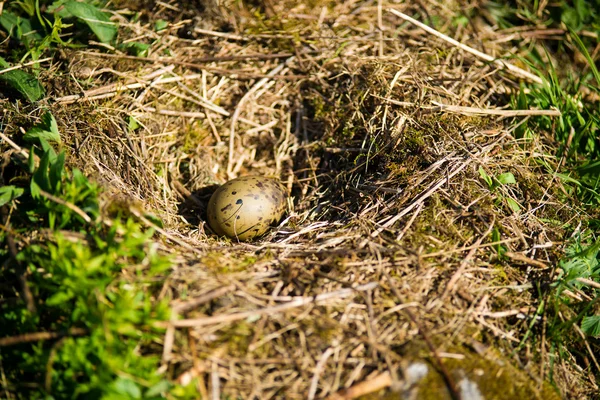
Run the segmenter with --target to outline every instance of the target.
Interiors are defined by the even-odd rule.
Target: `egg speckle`
[[[207,211],[209,225],[218,236],[225,236],[242,241],[252,240],[264,234],[272,224],[278,222],[286,210],[287,200],[287,192],[285,188],[277,179],[258,176],[245,176],[228,181],[216,190],[210,199]]]

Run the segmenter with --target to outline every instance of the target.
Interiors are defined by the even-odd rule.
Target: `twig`
[[[479,244],[477,245],[466,246],[451,250],[444,250],[436,252],[421,255],[422,258],[429,258],[449,255],[455,253],[459,253],[470,250],[474,248],[481,248],[495,246],[503,244],[511,243],[520,240],[517,238],[508,238],[510,239],[505,239],[497,241]]]
[[[18,145],[4,134],[5,133],[0,132],[0,138],[1,138],[5,141],[15,150],[22,156],[26,159],[29,157],[29,152],[25,150]]]
[[[448,111],[468,115],[496,115],[504,117],[534,116],[561,116],[561,112],[558,110],[538,110],[534,109],[524,110],[514,110],[492,109],[486,109],[475,107],[470,107],[450,105],[445,104],[434,101],[431,102],[444,111]]]
[[[218,370],[218,366],[217,362],[213,361],[211,367],[211,396],[212,400],[219,400],[221,399],[220,392],[220,379]]]
[[[582,277],[574,279],[579,282],[594,288],[596,289],[600,289],[600,283],[599,283],[587,278],[581,278]]]
[[[115,83],[88,90],[82,93],[55,98],[53,101],[64,104],[70,104],[79,100],[90,101],[115,96],[122,92],[130,90],[143,88],[149,86],[174,82],[183,80],[198,79],[201,75],[197,74],[180,77],[171,77],[159,80],[155,82],[149,80],[156,78],[156,73],[160,72],[161,75],[165,73],[171,72],[173,68],[163,68],[147,75],[134,79],[137,81],[125,84],[121,83]]]
[[[104,57],[130,59],[140,61],[165,63],[179,65],[198,70],[202,70],[221,75],[227,75],[233,77],[253,79],[267,78],[271,79],[276,78],[284,80],[299,80],[309,78],[305,75],[284,75],[280,76],[276,75],[262,74],[249,73],[237,70],[229,70],[221,68],[210,67],[202,64],[193,63],[169,59],[161,60],[162,59],[147,58],[124,55],[118,55],[103,53],[97,53],[89,52],[95,56]],[[278,59],[283,57],[274,57]]]
[[[505,252],[504,255],[512,260],[522,262],[540,269],[546,269],[550,267],[545,263],[541,261],[533,259],[524,255],[520,253],[509,252]]]
[[[204,368],[203,364],[199,358],[196,343],[196,339],[192,333],[192,331],[188,329],[187,334],[188,342],[193,362],[192,375],[195,373],[198,378],[196,385],[200,393],[200,399],[208,399],[208,391],[206,387],[204,376],[202,373]]]
[[[523,307],[520,309],[503,311],[491,312],[483,312],[479,313],[479,316],[489,318],[504,318],[521,314],[528,314],[536,310],[535,308],[529,307]]]
[[[10,256],[10,260],[16,265],[15,269],[17,273],[19,283],[21,287],[21,293],[25,302],[27,310],[32,313],[36,313],[35,300],[27,280],[27,269],[25,265],[18,260],[18,251],[13,234],[8,234],[6,237],[8,244],[8,248]],[[6,230],[10,232],[10,224],[7,210],[7,206],[1,206],[0,211],[3,223],[6,225]]]
[[[167,109],[157,109],[153,107],[146,106],[141,108],[143,111],[152,112],[163,115],[171,116],[175,117],[192,118],[206,118],[207,114],[204,112],[184,111]],[[255,122],[248,119],[243,118],[239,118],[239,121],[247,124],[254,127],[260,127],[261,125]],[[228,112],[226,116],[230,115]],[[225,115],[220,113],[218,114]]]
[[[462,163],[457,167],[447,176],[441,179],[432,187],[413,201],[410,205],[405,208],[395,216],[384,223],[376,230],[371,234],[371,237],[376,237],[384,230],[390,227],[399,220],[406,215],[412,210],[421,204],[441,187],[445,184],[452,178],[463,170],[470,164],[473,159],[469,158]]]
[[[46,365],[46,370],[44,382],[44,387],[47,393],[47,395],[51,395],[52,387],[53,366],[55,361],[58,349],[62,346],[65,340],[65,337],[63,337],[57,341],[53,344],[48,357]]]
[[[424,105],[412,102],[394,100],[393,99],[372,94],[371,96],[384,100],[392,104],[404,107],[415,107],[432,112],[445,111],[466,115],[494,115],[504,117],[537,116],[559,116],[563,114],[558,110],[540,110],[536,109],[522,110],[507,110],[498,108],[490,109],[475,107],[460,106],[444,104],[439,102],[433,101],[434,106]]]
[[[93,221],[82,209],[75,205],[66,201],[47,192],[41,189],[39,191],[41,195],[58,204],[60,204],[68,208],[74,212],[82,218],[85,222],[89,224],[93,223]]]
[[[267,60],[287,58],[294,55],[290,53],[258,54],[253,54],[230,56],[213,56],[193,59],[193,63],[185,62],[172,57],[142,57],[127,55],[123,55],[85,51],[82,51],[78,53],[88,55],[109,58],[114,58],[149,62],[154,63],[173,64],[177,65],[196,64],[217,62],[234,61],[257,60]]]
[[[384,230],[390,227],[399,220],[424,201],[431,196],[440,188],[445,184],[446,184],[456,175],[462,171],[474,160],[475,156],[480,156],[487,153],[496,146],[496,143],[494,142],[480,150],[478,153],[465,160],[448,174],[442,178],[438,180],[438,182],[428,189],[420,194],[420,195],[405,208],[395,216],[383,223],[379,222],[380,227],[371,234],[371,237],[376,237]]]
[[[172,325],[167,326],[163,342],[163,349],[161,361],[164,366],[171,359],[171,355],[175,338],[175,327]],[[171,320],[176,320],[178,315],[176,311],[172,310]]]
[[[137,210],[132,208],[131,207],[130,211],[143,222],[148,226],[152,228],[168,239],[186,249],[192,252],[197,253],[202,253],[202,251],[195,247],[179,239],[167,232],[163,229],[148,219]]]
[[[236,321],[245,319],[249,317],[264,315],[272,315],[280,312],[310,304],[319,304],[326,301],[330,301],[336,299],[341,299],[349,297],[353,295],[358,291],[364,291],[371,290],[379,286],[377,282],[371,282],[366,284],[360,285],[354,288],[347,288],[336,291],[325,293],[312,297],[301,297],[284,304],[264,308],[256,310],[249,311],[225,315],[219,315],[210,317],[194,319],[186,319],[167,323],[159,322],[157,324],[163,326],[171,324],[178,328],[187,327],[195,327]]]
[[[417,328],[421,336],[429,349],[450,393],[450,395],[453,400],[461,400],[461,396],[453,379],[449,372],[442,361],[435,346],[432,341],[427,332],[421,324],[414,313],[408,308],[403,308],[401,311],[405,313],[405,314]],[[381,271],[389,283],[391,291],[396,297],[399,304],[405,303],[400,293],[388,272],[384,268]]]
[[[418,21],[403,13],[393,9],[388,9],[391,13],[419,27],[429,33],[453,45],[478,57],[489,62],[492,62],[501,68],[509,70],[516,75],[530,80],[541,85],[543,82],[541,78],[533,74],[505,61],[497,59],[491,56],[459,42],[440,32]]]
[[[485,233],[479,237],[475,243],[472,248],[462,261],[458,268],[452,276],[448,282],[444,291],[440,297],[440,300],[444,301],[444,300],[450,292],[454,291],[455,286],[458,281],[462,276],[464,271],[471,260],[474,256],[477,250],[481,248],[480,245],[484,238],[493,230],[495,223],[495,218],[494,218]]]
[[[241,112],[242,106],[246,101],[249,98],[281,71],[286,67],[286,65],[295,57],[290,57],[286,62],[282,63],[269,72],[266,77],[257,82],[239,101],[233,114],[230,126],[229,147],[227,169],[227,174],[229,178],[233,178],[233,161],[235,137],[235,128]]]
[[[318,385],[319,378],[322,372],[329,357],[334,353],[334,349],[330,346],[322,355],[319,360],[315,368],[314,374],[310,385],[308,394],[307,399],[310,400],[314,400],[316,393]]]
[[[307,233],[315,231],[330,225],[330,223],[326,221],[319,221],[321,222],[316,222],[309,225],[292,234],[286,238],[280,241],[279,243],[283,244],[288,242],[295,238],[306,234]]]
[[[577,324],[573,324],[573,328],[575,329],[582,339],[588,352],[592,359],[597,371],[600,372],[600,365],[597,360],[595,355],[594,352],[590,346],[588,339],[585,334],[582,330]]]
[[[244,41],[251,40],[252,38],[234,34],[222,32],[207,30],[199,28],[195,27],[197,28],[194,28],[194,32],[195,32],[209,36],[211,36],[223,38],[231,40],[239,40]]]
[[[503,338],[511,341],[515,343],[519,343],[519,340],[509,334],[504,332],[495,326],[486,322],[483,317],[479,316],[476,316],[475,319],[482,325],[492,331],[492,333]]]
[[[416,218],[422,209],[424,205],[424,203],[420,203],[419,205],[405,226],[398,236],[397,235],[396,241],[399,242],[410,228],[414,222]]]
[[[20,64],[5,68],[5,69],[0,70],[0,75],[10,71],[20,69],[24,67],[36,64],[43,62],[49,61],[53,59],[52,57],[48,57],[46,58],[45,58],[29,62],[24,64]]]
[[[196,298],[194,298],[185,302],[176,303],[172,303],[171,306],[172,310],[179,313],[183,313],[200,305],[208,302],[216,298],[218,298],[234,290],[237,287],[234,285],[230,285],[228,286],[224,286],[211,291],[210,292]]]
[[[78,328],[72,328],[68,330],[60,332],[44,332],[28,333],[4,338],[0,338],[0,347],[11,346],[11,345],[34,342],[50,340],[60,338],[66,336],[80,336],[84,335],[88,333],[88,329]]]
[[[350,400],[373,393],[388,387],[391,386],[392,382],[391,376],[389,372],[384,372],[369,380],[361,382],[347,389],[342,390],[327,397],[326,400]]]

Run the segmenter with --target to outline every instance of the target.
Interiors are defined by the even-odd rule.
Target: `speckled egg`
[[[247,241],[256,238],[265,233],[272,224],[278,222],[286,210],[287,198],[287,192],[285,188],[277,179],[258,176],[245,176],[228,181],[217,189],[210,199],[207,211],[209,225],[218,236],[225,236],[242,241]]]

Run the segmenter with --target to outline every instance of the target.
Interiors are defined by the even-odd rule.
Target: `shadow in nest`
[[[207,214],[206,212],[210,198],[219,186],[220,185],[208,185],[193,192],[189,192],[183,195],[183,200],[178,205],[178,214],[184,218],[190,224],[195,226],[199,225],[202,221],[207,222]]]

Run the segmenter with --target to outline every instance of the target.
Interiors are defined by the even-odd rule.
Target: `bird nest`
[[[171,254],[174,264],[156,299],[170,298],[174,314],[164,336],[161,371],[182,383],[194,382],[205,399],[220,394],[235,398],[349,398],[395,390],[423,398],[436,387],[435,398],[451,397],[462,391],[464,378],[475,383],[486,398],[550,398],[554,393],[545,383],[548,344],[537,324],[533,329],[540,340],[525,342],[541,296],[532,282],[550,282],[554,271],[546,267],[563,255],[564,229],[550,221],[578,218],[582,210],[556,200],[561,186],[541,169],[533,156],[552,153],[553,142],[543,134],[524,139],[513,133],[525,118],[548,110],[517,113],[506,108],[521,79],[532,79],[525,70],[506,63],[496,63],[469,51],[474,43],[469,30],[441,24],[440,31],[453,31],[457,45],[383,8],[381,2],[266,2],[255,5],[236,3],[195,7],[184,2],[118,2],[112,18],[121,21],[120,36],[150,45],[147,57],[98,50],[66,50],[53,66],[50,109],[58,121],[73,163],[105,187],[104,203],[117,204],[137,216],[150,210],[164,222],[158,233],[162,251]],[[206,203],[215,187],[229,179],[250,174],[278,176],[290,192],[294,209],[261,240],[245,244],[213,236],[206,223]],[[563,364],[554,379],[563,393],[588,393],[592,388],[577,383],[586,378],[573,366]],[[421,5],[393,4],[394,10],[405,14],[444,15],[454,4],[427,2]],[[479,26],[488,57],[497,58],[511,54],[490,26]],[[489,184],[486,179],[508,173],[515,178],[504,185]],[[159,18],[170,22],[167,30],[156,32],[152,27]],[[557,166],[559,160],[547,155],[547,164]],[[127,17],[135,12],[140,14],[134,24]],[[503,389],[489,382],[505,382]]]

